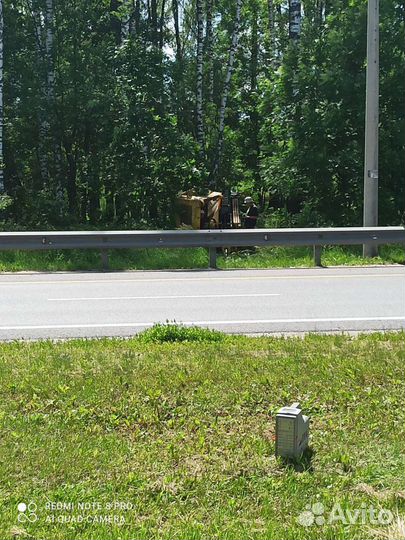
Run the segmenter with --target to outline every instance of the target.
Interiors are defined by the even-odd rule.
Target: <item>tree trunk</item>
[[[176,48],[176,58],[174,74],[174,82],[175,88],[174,93],[175,99],[176,113],[178,126],[181,131],[186,131],[188,123],[188,116],[186,112],[185,84],[184,77],[183,50],[181,37],[181,33],[179,15],[179,0],[172,0],[173,24],[174,24]]]
[[[121,43],[129,38],[131,17],[130,10],[131,0],[122,0],[122,5],[124,9],[124,12],[123,17],[121,21]]]
[[[61,165],[62,159],[59,145],[54,134],[50,133],[51,129],[51,125],[55,122],[56,118],[55,103],[55,84],[54,39],[54,17],[53,0],[46,0],[45,21],[45,54],[46,76],[46,88],[47,124],[50,144],[52,149],[53,165],[53,175],[54,183],[53,188],[58,201],[61,205],[63,200],[63,188],[61,182]]]
[[[47,96],[48,104],[54,101],[54,97],[55,75],[54,69],[53,52],[54,47],[53,18],[53,0],[46,0],[45,23],[46,34],[45,47],[46,78],[47,89]]]
[[[172,0],[172,5],[174,24],[175,33],[176,49],[176,59],[179,63],[180,62],[182,58],[182,49],[180,36],[179,13],[178,4],[178,0]]]
[[[151,27],[151,13],[150,0],[146,0],[147,18],[149,26]]]
[[[254,9],[255,7],[257,8],[256,3],[252,1],[252,12],[251,35],[251,50],[250,73],[250,84],[252,93],[257,90],[258,61],[258,9]]]
[[[0,0],[0,195],[4,194],[5,190],[4,177],[4,163],[3,140],[3,127],[4,123],[3,118],[3,59],[4,55],[3,44],[4,19],[3,12],[3,0]]]
[[[67,191],[69,208],[69,212],[72,217],[77,215],[77,187],[76,183],[77,165],[77,161],[73,153],[71,144],[65,144],[66,154],[68,164],[67,187]]]
[[[150,6],[151,6],[150,10],[150,14],[151,20],[150,19],[151,33],[151,40],[154,46],[157,47],[158,45],[159,40],[158,33],[158,25],[157,4],[157,0],[151,0]]]
[[[258,7],[255,1],[251,2],[252,9],[251,12],[252,19],[251,30],[251,50],[250,73],[250,125],[250,161],[249,165],[253,172],[256,187],[259,187],[260,180],[259,161],[259,122],[257,90],[258,70],[259,40],[258,15],[259,12]]]
[[[48,139],[49,125],[47,118],[47,86],[46,81],[47,71],[45,66],[46,60],[46,56],[43,32],[43,26],[42,22],[44,18],[42,13],[36,5],[35,8],[30,0],[28,4],[30,9],[35,28],[35,40],[37,52],[37,70],[39,74],[40,94],[38,116],[38,156],[40,175],[40,187],[47,185],[49,176],[48,167],[47,142]]]
[[[275,28],[274,5],[273,0],[268,0],[268,20],[269,42],[269,47],[270,63],[273,64],[276,56]]]
[[[231,78],[233,73],[234,63],[238,45],[242,0],[237,0],[235,22],[229,54],[227,69],[224,85],[219,114],[219,130],[217,148],[216,157],[213,170],[213,180],[216,184],[222,157],[225,122],[225,117],[228,95],[230,90]]]
[[[301,0],[289,0],[289,35],[290,39],[294,42],[298,42],[301,32]]]
[[[207,78],[208,84],[207,93],[206,93],[208,102],[211,103],[214,101],[214,73],[213,50],[213,0],[207,0],[206,30],[205,51],[207,70]]]
[[[89,187],[88,192],[88,202],[89,200],[88,212],[90,223],[95,224],[99,221],[100,217],[100,192],[101,186],[99,174],[96,166],[91,172],[92,176]]]
[[[165,0],[162,0],[161,11],[159,25],[159,45],[160,49],[163,49],[164,43],[164,33],[165,13]]]
[[[204,127],[203,104],[203,0],[197,0],[197,74],[196,97],[197,136],[197,140],[199,147],[200,161],[203,162],[205,153],[204,148]]]
[[[44,13],[37,6],[33,7],[33,2],[28,2],[35,27],[39,79],[41,92],[38,116],[39,120],[38,158],[40,167],[41,185],[50,188],[61,203],[63,198],[63,192],[61,184],[61,156],[60,147],[51,131],[51,125],[56,116],[55,105],[55,80],[54,57],[54,19],[53,0],[46,0]],[[50,182],[52,176],[54,181],[51,186]],[[49,159],[52,154],[52,163]]]
[[[140,32],[140,27],[141,9],[140,0],[135,0],[134,13],[134,27],[135,35],[138,36]]]

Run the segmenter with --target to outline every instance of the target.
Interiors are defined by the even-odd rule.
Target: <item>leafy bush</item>
[[[138,335],[138,337],[142,342],[151,343],[178,342],[219,342],[224,340],[226,336],[224,333],[217,331],[194,326],[190,327],[174,324],[156,324],[151,328],[146,330]]]

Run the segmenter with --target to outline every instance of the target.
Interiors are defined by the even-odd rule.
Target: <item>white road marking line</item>
[[[291,319],[276,319],[254,320],[233,320],[211,321],[189,321],[185,322],[177,321],[175,323],[187,326],[201,325],[199,326],[226,325],[244,324],[279,323],[310,323],[333,322],[362,322],[366,321],[370,322],[375,321],[405,321],[405,316],[394,316],[390,317],[353,317],[331,318],[313,318]],[[111,323],[75,324],[43,325],[30,325],[8,326],[0,326],[0,330],[30,330],[53,329],[110,328],[135,327],[151,327],[159,321],[155,322],[133,322]],[[160,321],[162,325],[168,321]]]
[[[198,299],[211,298],[223,298],[246,297],[262,297],[281,296],[277,293],[254,293],[248,294],[219,294],[185,295],[175,295],[153,296],[132,296],[110,297],[94,297],[52,298],[46,299],[49,301],[85,301],[126,300],[153,299],[193,299],[200,298]]]
[[[0,286],[15,285],[26,285],[30,284],[43,285],[85,284],[102,284],[154,282],[173,282],[212,281],[237,280],[253,280],[304,279],[330,279],[365,278],[381,278],[398,277],[405,278],[405,272],[401,273],[381,274],[359,274],[315,275],[261,276],[256,275],[250,276],[221,276],[186,278],[151,278],[129,279],[122,279],[76,280],[36,281],[0,281]]]

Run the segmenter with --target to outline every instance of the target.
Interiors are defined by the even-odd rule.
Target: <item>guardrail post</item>
[[[103,271],[108,271],[109,269],[109,256],[108,249],[102,249],[101,252],[101,257],[102,267]]]
[[[217,256],[216,247],[210,247],[208,248],[209,254],[209,268],[214,269],[218,268],[217,267]]]
[[[322,266],[321,255],[322,257],[322,246],[320,245],[314,245],[313,248],[313,255],[314,265],[320,267]]]

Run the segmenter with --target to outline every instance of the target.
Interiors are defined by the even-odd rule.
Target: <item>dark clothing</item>
[[[255,228],[256,226],[257,220],[259,213],[258,207],[256,205],[252,205],[252,206],[248,208],[245,217],[244,225],[245,223],[245,228]]]

